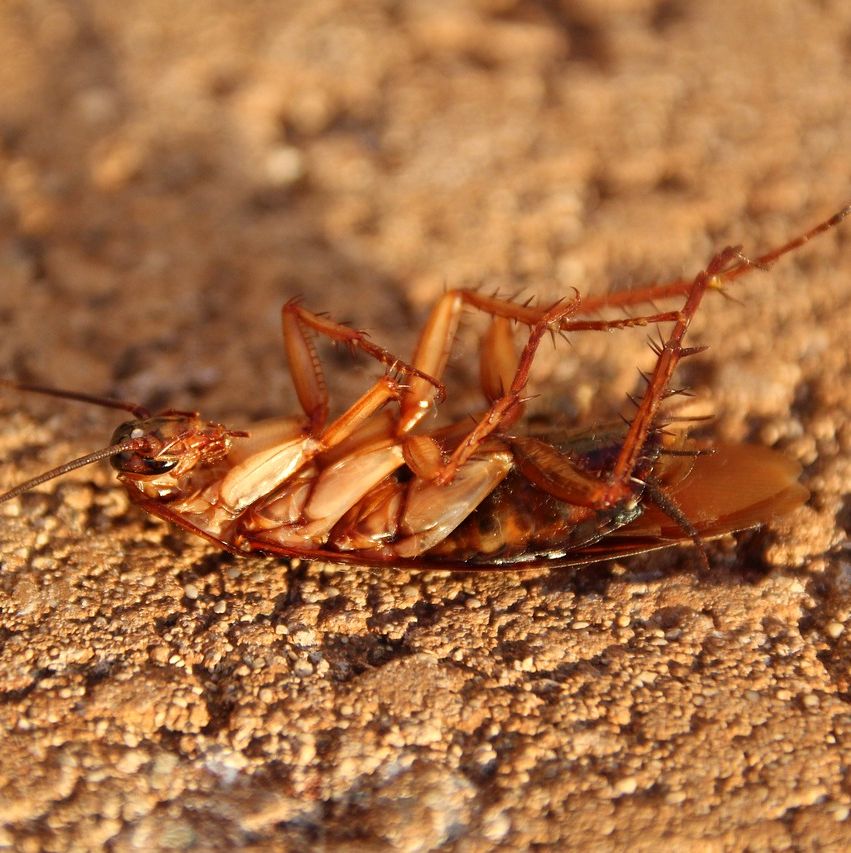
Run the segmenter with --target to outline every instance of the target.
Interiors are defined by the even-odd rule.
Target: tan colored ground
[[[741,303],[710,298],[691,338],[713,348],[679,375],[715,408],[717,435],[777,446],[802,462],[811,504],[772,528],[712,545],[709,578],[691,550],[672,551],[576,571],[466,575],[392,573],[226,556],[129,508],[106,465],[84,469],[1,508],[0,585],[0,842],[22,851],[110,848],[429,850],[546,849],[839,849],[851,845],[851,564],[850,225],[765,274],[755,274],[732,293]],[[375,331],[375,338],[406,355],[428,306],[445,286],[484,283],[553,299],[574,284],[587,291],[695,271],[729,241],[754,249],[772,245],[851,201],[851,5],[841,0],[535,2],[531,0],[228,2],[6,0],[0,7],[0,364],[3,375],[189,408],[235,424],[295,408],[278,340],[278,307],[290,295]],[[0,401],[0,482],[6,486],[105,443],[118,419],[105,411],[3,392]],[[617,412],[650,353],[641,335],[590,336],[537,365],[539,405],[593,419]],[[469,336],[452,372],[458,409],[474,404],[475,339]],[[329,353],[336,391],[366,382],[367,371]]]

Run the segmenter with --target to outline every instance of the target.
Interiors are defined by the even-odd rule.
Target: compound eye
[[[154,474],[158,474],[168,472],[177,466],[177,460],[160,459],[156,459],[148,457],[141,457],[140,460],[145,469],[145,473]]]
[[[168,471],[177,466],[177,459],[152,459],[149,457],[143,456],[141,460],[148,474],[163,474]]]
[[[158,459],[151,457],[146,457],[130,451],[124,451],[111,457],[110,461],[113,468],[120,472],[141,475],[156,475],[170,471],[178,465],[177,460],[171,459]]]

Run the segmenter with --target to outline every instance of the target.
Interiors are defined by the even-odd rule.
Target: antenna
[[[47,481],[55,478],[75,469],[127,451],[138,450],[144,443],[138,439],[129,439],[118,444],[107,447],[63,464],[22,483],[4,493],[0,494],[0,503],[6,502],[35,487]]]
[[[34,393],[82,402],[108,408],[118,409],[130,412],[138,419],[143,420],[149,418],[151,414],[148,409],[135,403],[75,391],[71,391],[33,384],[0,379],[0,385],[15,390]]]

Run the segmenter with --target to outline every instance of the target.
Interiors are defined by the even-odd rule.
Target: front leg
[[[338,446],[364,424],[388,402],[401,397],[401,386],[389,376],[383,376],[345,412],[317,435],[302,431],[245,458],[229,471],[218,486],[216,498],[231,514],[236,515],[276,490],[321,454]]]
[[[282,324],[285,352],[296,392],[302,407],[309,419],[311,436],[322,432],[328,417],[329,405],[327,387],[321,363],[317,353],[313,334],[319,333],[338,343],[342,343],[352,349],[358,349],[380,362],[392,373],[404,377],[413,377],[433,389],[440,400],[446,395],[442,384],[425,371],[396,358],[388,351],[370,341],[365,332],[353,329],[307,310],[292,299],[282,307]]]

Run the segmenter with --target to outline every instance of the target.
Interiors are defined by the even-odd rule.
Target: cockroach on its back
[[[735,247],[722,250],[694,277],[584,300],[575,295],[543,309],[467,290],[447,291],[429,315],[410,363],[398,359],[357,331],[318,315],[291,301],[282,308],[284,347],[303,416],[275,419],[245,432],[202,420],[196,413],[169,410],[154,416],[140,405],[10,381],[5,386],[127,410],[134,418],[116,429],[109,446],[27,481],[0,496],[0,503],[77,467],[108,457],[133,501],[152,514],[177,524],[235,554],[258,552],[370,566],[446,569],[494,569],[575,565],[690,542],[702,548],[705,540],[764,523],[800,505],[809,494],[797,481],[799,467],[771,449],[742,445],[718,445],[709,454],[664,427],[672,421],[661,409],[679,360],[703,350],[682,344],[706,290],[719,289],[755,268],[763,268],[841,222],[851,211],[850,205],[800,236],[752,260]],[[526,386],[539,343],[545,334],[619,329],[650,324],[673,324],[655,349],[656,362],[631,418],[622,425],[537,433],[519,428]],[[489,406],[476,417],[430,429],[424,422],[446,393],[441,380],[464,306],[480,310],[492,317],[481,350],[481,387]],[[367,353],[387,370],[350,408],[330,423],[327,390],[314,343],[317,333]],[[606,308],[646,305],[683,297],[681,308],[607,320],[580,319]],[[514,350],[512,323],[528,329],[519,357]]]

